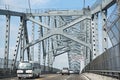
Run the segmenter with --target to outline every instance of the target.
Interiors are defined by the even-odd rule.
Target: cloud
[[[41,4],[39,5],[44,4],[45,4],[49,2],[51,0],[31,0],[31,4],[34,5],[38,4],[36,5]]]
[[[10,6],[8,7],[12,7],[25,8],[29,8],[28,0],[1,0],[1,4],[6,4]],[[43,6],[49,3],[51,1],[49,0],[30,0],[31,7],[36,8],[34,7]]]

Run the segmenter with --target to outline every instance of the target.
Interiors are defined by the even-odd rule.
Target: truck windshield
[[[20,63],[18,67],[18,69],[32,69],[32,64],[30,63]]]

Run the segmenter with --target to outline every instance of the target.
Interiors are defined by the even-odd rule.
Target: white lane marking
[[[86,80],[92,80],[86,76],[87,75],[81,74]]]

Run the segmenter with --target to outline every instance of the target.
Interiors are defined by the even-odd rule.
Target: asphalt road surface
[[[1,79],[0,80],[88,80],[84,78],[86,77],[81,75],[75,74],[68,75],[54,74],[48,74],[46,75],[42,75],[38,78],[30,79],[27,78],[19,79],[16,77],[7,78]]]

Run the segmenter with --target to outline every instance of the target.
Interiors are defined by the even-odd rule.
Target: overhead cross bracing
[[[41,37],[39,41],[39,39],[34,42],[31,43],[27,45],[27,47],[31,47],[30,46],[35,44],[45,39],[54,35],[62,35],[75,41],[88,47],[91,48],[90,43],[88,43],[88,44],[84,42],[79,40],[76,38],[70,36],[64,33],[64,31],[65,29],[70,27],[76,24],[81,21],[85,20],[86,19],[90,19],[90,17],[85,17],[85,15],[82,19],[81,17],[76,20],[72,21],[73,22],[66,24],[68,25],[63,26],[60,28],[58,28],[60,27],[51,29],[46,25],[42,24],[38,22],[38,24],[48,29],[50,29],[42,39]],[[37,23],[36,21],[28,18],[30,20]],[[48,35],[47,36],[47,34],[48,34]]]

